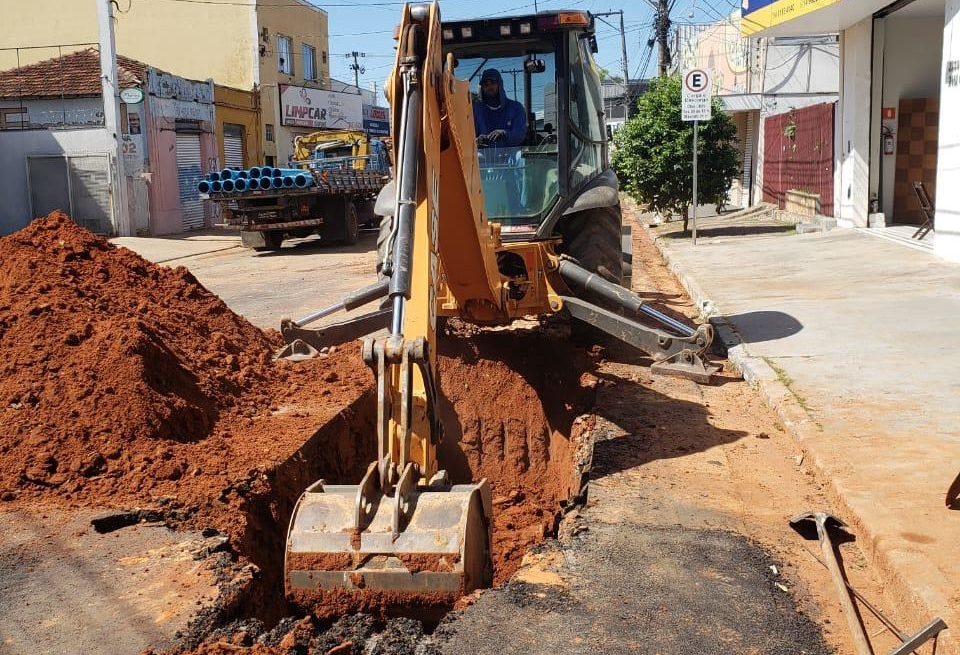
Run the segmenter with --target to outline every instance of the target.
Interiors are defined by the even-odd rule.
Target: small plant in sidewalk
[[[681,82],[677,76],[653,79],[649,91],[640,97],[637,104],[638,110],[614,136],[615,150],[612,164],[620,180],[621,188],[639,203],[646,204],[652,212],[683,216],[685,232],[688,228],[689,207],[692,202],[692,149],[693,123],[681,121]],[[740,173],[740,156],[736,144],[736,127],[730,116],[724,112],[719,100],[714,99],[712,119],[699,125],[698,196],[702,203],[725,197],[733,181]]]

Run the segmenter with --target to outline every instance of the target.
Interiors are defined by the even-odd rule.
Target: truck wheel
[[[379,216],[374,213],[374,200],[360,200],[354,201],[358,208],[359,223],[364,229],[376,228],[378,224]]]
[[[623,264],[621,230],[622,221],[620,205],[588,210],[570,217],[565,227],[561,226],[562,242],[562,252],[578,260],[582,267],[618,284],[623,282]]]
[[[347,202],[344,219],[344,228],[342,242],[347,245],[355,245],[359,240],[359,220],[357,208],[355,202]]]
[[[271,230],[270,232],[260,232],[260,235],[263,239],[265,245],[262,246],[252,248],[257,252],[281,250],[284,233]]]

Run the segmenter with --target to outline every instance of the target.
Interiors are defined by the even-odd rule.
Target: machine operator
[[[503,87],[501,74],[498,70],[491,68],[483,71],[480,80],[480,100],[473,103],[474,119],[478,145],[482,147],[514,147],[522,144],[527,134],[527,119],[525,110],[522,104],[506,97]]]

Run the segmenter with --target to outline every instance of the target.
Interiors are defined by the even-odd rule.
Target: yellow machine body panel
[[[296,137],[294,143],[294,153],[293,157],[296,162],[303,162],[312,161],[318,148],[327,152],[332,156],[362,158],[370,155],[370,145],[368,136],[363,131],[355,130],[321,130],[302,136]],[[366,170],[367,163],[365,159],[358,159],[350,165],[357,170]]]

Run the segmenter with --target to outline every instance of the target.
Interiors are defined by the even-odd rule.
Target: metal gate
[[[109,236],[115,234],[113,204],[113,180],[109,154],[91,155],[35,155],[27,157],[27,173],[32,216],[43,216],[57,209],[64,211],[78,224],[98,234]]]
[[[772,116],[765,119],[763,175],[763,199],[784,208],[787,191],[794,189],[819,195],[822,215],[833,216],[834,148],[834,103],[823,103]]]
[[[178,177],[180,206],[182,218],[182,230],[202,229],[205,225],[205,215],[203,202],[200,197],[197,187],[202,177],[200,138],[198,134],[184,133],[176,133],[176,154]]]
[[[243,130],[243,126],[234,124],[224,124],[223,128],[224,162],[224,167],[231,167],[244,168],[245,164]]]

